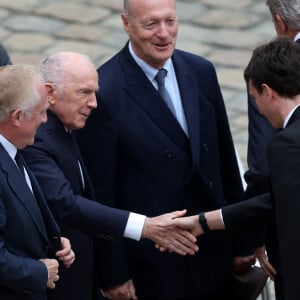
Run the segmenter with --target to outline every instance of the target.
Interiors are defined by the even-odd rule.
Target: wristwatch
[[[205,215],[205,212],[200,212],[199,215],[199,222],[202,228],[205,233],[211,230],[209,229]]]

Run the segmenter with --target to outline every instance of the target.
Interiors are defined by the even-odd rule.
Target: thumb
[[[180,211],[175,211],[171,213],[170,214],[171,218],[173,219],[181,217],[183,217],[185,214],[186,216],[187,210],[185,209]]]

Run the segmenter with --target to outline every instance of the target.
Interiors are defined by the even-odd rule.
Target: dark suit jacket
[[[108,204],[121,208],[153,216],[179,209],[187,208],[190,215],[203,210],[218,208],[230,202],[240,201],[242,194],[242,186],[224,105],[214,68],[211,63],[201,57],[177,50],[172,57],[189,130],[189,139],[184,133],[177,121],[170,112],[160,96],[130,55],[127,46],[108,62],[98,69],[100,89],[98,97],[98,107],[92,114],[83,130],[78,133],[82,152],[95,186],[97,198],[106,200]],[[204,293],[221,286],[227,280],[231,262],[231,241],[227,238],[226,233],[214,232],[199,239],[200,251],[194,256],[183,257],[168,253],[159,253],[150,241],[142,241],[138,243],[127,241],[118,248],[111,247],[103,254],[102,269],[102,284],[107,287],[123,282],[132,276],[139,296],[154,299],[175,299]]]
[[[276,218],[281,264],[284,283],[285,299],[290,300],[300,299],[300,289],[298,277],[298,273],[300,266],[298,257],[300,250],[300,243],[297,237],[299,233],[300,224],[299,219],[300,201],[299,203],[300,186],[300,108],[298,107],[293,114],[285,129],[277,134],[268,145],[268,150],[267,155],[269,164],[272,188],[274,199]]]
[[[278,233],[278,240],[280,255],[280,265],[282,269],[284,294],[285,299],[292,300],[300,299],[300,289],[297,275],[300,267],[298,256],[300,249],[300,244],[297,239],[300,224],[298,225],[299,216],[300,170],[300,106],[295,111],[290,119],[286,128],[275,135],[268,144],[267,150],[267,155],[270,171],[272,195],[272,202],[267,195],[262,195],[248,200],[241,203],[223,208],[222,211],[224,222],[226,229],[233,232],[249,227],[258,226],[269,220],[273,206],[275,210],[276,236]]]
[[[227,232],[235,233],[246,230],[253,230],[258,229],[265,225],[269,223],[272,218],[273,214],[273,205],[272,200],[269,194],[264,194],[249,199],[236,204],[226,206],[222,208],[222,214],[225,227]]]
[[[76,255],[76,260],[70,269],[61,268],[61,277],[57,287],[54,291],[56,300],[60,294],[60,299],[85,300],[92,299],[94,276],[94,269],[92,236],[114,235],[122,237],[128,217],[128,212],[118,210],[106,207],[94,201],[86,200],[95,198],[91,182],[79,153],[78,147],[71,135],[67,132],[56,116],[50,110],[48,113],[48,122],[44,124],[38,129],[34,145],[26,148],[23,152],[24,157],[35,174],[40,184],[41,188],[54,215],[61,226],[62,234],[70,239],[72,247]],[[79,159],[84,179],[85,188],[83,188],[82,180],[78,163]]]
[[[6,50],[2,44],[0,42],[0,66],[8,65],[11,64],[11,61],[9,56]]]
[[[60,243],[56,244],[56,237],[60,237],[60,232],[57,224],[53,218],[34,177],[27,167],[27,171],[30,177],[35,196],[30,190],[23,176],[2,145],[0,143],[0,254],[0,299],[11,300],[19,300],[23,299],[38,300],[47,300],[46,292],[48,276],[47,269],[43,263],[37,260],[42,258],[51,257],[59,249]]]
[[[263,116],[259,112],[255,102],[253,98],[248,94],[248,117],[249,121],[248,130],[249,135],[248,138],[248,146],[247,159],[248,169],[245,174],[245,179],[247,183],[247,188],[245,194],[245,198],[250,198],[257,195],[268,193],[270,189],[269,169],[267,160],[266,153],[267,144],[271,139],[278,131],[277,129],[273,128],[270,122]],[[295,41],[300,45],[300,40]]]
[[[244,176],[247,183],[247,187],[245,193],[245,198],[247,199],[262,194],[270,192],[270,185],[269,168],[267,160],[267,144],[278,131],[277,129],[274,129],[267,119],[260,114],[254,100],[248,94],[248,110],[249,124],[248,129],[249,133],[248,144],[248,156],[247,154],[248,169]],[[275,282],[276,297],[278,300],[283,299],[281,277],[281,270],[278,245],[278,239],[274,220],[272,219],[270,223],[262,230],[257,235],[255,242],[254,247],[260,246],[266,243],[269,258],[271,262],[277,270],[277,274]],[[300,40],[295,41],[300,45]]]

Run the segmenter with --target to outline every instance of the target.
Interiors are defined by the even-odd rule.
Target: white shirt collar
[[[300,39],[300,32],[298,32],[294,38],[294,41],[296,41]]]
[[[15,156],[17,152],[17,148],[2,135],[0,133],[0,142],[8,153],[13,160],[15,159]]]
[[[284,129],[287,125],[290,119],[294,112],[298,107],[300,104],[299,104],[293,108],[289,113],[285,119],[283,126]]]
[[[158,70],[155,68],[154,68],[148,64],[143,60],[137,56],[134,52],[130,41],[129,44],[129,51],[135,61],[138,65],[143,71],[148,78],[152,81],[154,81]],[[172,61],[170,57],[165,63],[163,67],[165,69],[168,71],[168,75],[170,73],[172,66]]]

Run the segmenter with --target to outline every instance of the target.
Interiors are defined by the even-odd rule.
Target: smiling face
[[[122,14],[123,25],[130,39],[135,54],[150,65],[158,69],[162,67],[167,59],[171,57],[175,48],[178,29],[178,24],[174,0],[131,0],[129,12],[126,14]]]
[[[97,107],[96,95],[95,95],[98,89],[98,75],[93,65],[86,61],[82,61],[82,63],[73,63],[65,68],[63,76],[62,90],[58,90],[58,88],[51,83],[47,83],[46,85],[48,92],[48,97],[51,111],[55,113],[65,127],[71,130],[79,129],[84,127],[87,119],[93,109]]]

